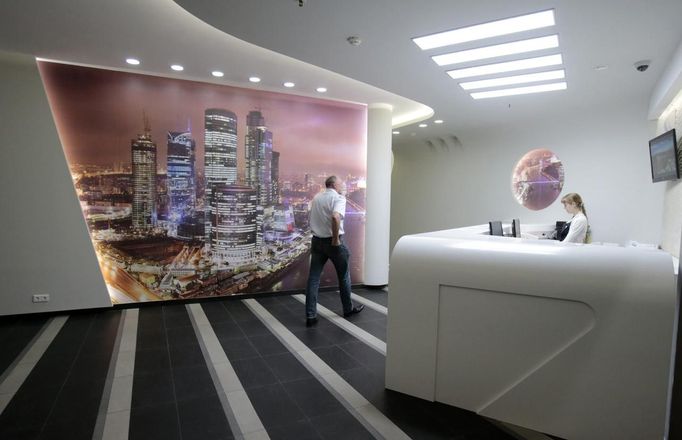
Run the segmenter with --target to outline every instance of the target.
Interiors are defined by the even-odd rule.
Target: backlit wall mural
[[[312,197],[324,187],[324,179],[333,173],[345,181],[348,202],[345,220],[345,236],[351,252],[351,275],[353,284],[363,282],[366,154],[366,107],[276,93],[45,62],[40,62],[40,69],[74,184],[112,301],[118,303],[228,295],[304,288],[308,273],[310,234],[307,210]],[[330,264],[323,277],[322,285],[335,285],[336,277]]]
[[[518,203],[531,210],[542,210],[554,202],[561,192],[564,181],[564,170],[561,160],[551,151],[547,149],[536,149],[528,152],[520,159],[513,170],[511,188],[514,196]]]

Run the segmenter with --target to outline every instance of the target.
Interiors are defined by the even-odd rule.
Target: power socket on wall
[[[50,295],[48,294],[35,294],[37,295],[33,295],[32,300],[33,303],[36,303],[49,302],[50,299]]]

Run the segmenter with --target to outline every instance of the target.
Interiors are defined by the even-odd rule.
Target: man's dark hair
[[[337,177],[333,175],[331,176],[330,176],[325,180],[325,184],[326,188],[333,188],[335,183],[336,183]]]

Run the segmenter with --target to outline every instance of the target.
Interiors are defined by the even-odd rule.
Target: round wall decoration
[[[561,192],[564,181],[564,170],[561,160],[549,149],[536,149],[528,152],[517,163],[513,171],[511,188],[514,196],[518,203],[531,210],[542,210],[554,202]]]

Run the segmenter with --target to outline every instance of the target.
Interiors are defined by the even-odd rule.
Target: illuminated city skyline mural
[[[366,110],[364,106],[283,94],[54,63],[40,62],[40,69],[74,184],[112,301],[116,303],[228,295],[304,288],[308,270],[310,234],[307,209],[313,196],[322,189],[325,177],[333,173],[346,181],[347,209],[345,220],[346,239],[351,252],[351,276],[354,283],[363,282],[366,150]],[[335,285],[335,275],[329,266],[322,279],[323,285]]]

